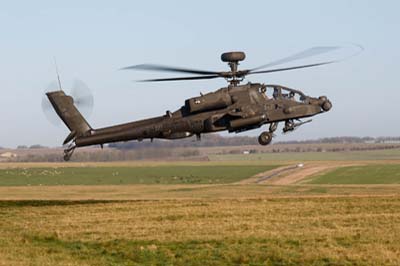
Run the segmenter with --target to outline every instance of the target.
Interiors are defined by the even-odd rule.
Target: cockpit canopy
[[[298,102],[305,102],[308,98],[305,94],[300,91],[286,87],[279,85],[265,85],[260,88],[260,93],[265,93],[268,98],[271,99],[287,99],[294,100]]]

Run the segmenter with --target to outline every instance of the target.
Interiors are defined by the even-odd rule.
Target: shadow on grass
[[[127,201],[103,200],[80,200],[76,201],[72,200],[3,200],[5,201],[0,201],[0,208],[17,207],[34,207],[55,206],[62,206],[77,205],[98,204],[116,203],[121,202],[125,202]]]

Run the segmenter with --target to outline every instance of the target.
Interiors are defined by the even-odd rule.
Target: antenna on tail
[[[59,73],[57,63],[56,58],[54,55],[54,60],[55,68],[57,76],[59,89],[60,91],[62,90],[61,85],[61,83]]]

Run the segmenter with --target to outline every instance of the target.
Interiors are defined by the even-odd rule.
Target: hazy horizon
[[[148,1],[138,3],[130,1],[70,1],[56,2],[47,0],[30,2],[16,1],[4,3],[0,11],[1,53],[0,74],[0,104],[2,112],[0,116],[0,147],[41,144],[47,146],[59,146],[68,134],[67,128],[63,125],[56,127],[47,121],[41,110],[42,93],[50,82],[56,78],[54,69],[53,56],[57,58],[63,86],[67,87],[71,80],[77,77],[85,81],[91,89],[95,98],[94,110],[88,120],[92,127],[102,127],[164,114],[166,110],[176,110],[183,104],[185,99],[223,87],[227,83],[223,80],[176,82],[152,84],[131,82],[138,79],[173,76],[156,73],[118,71],[121,67],[143,63],[156,63],[186,67],[215,70],[224,70],[228,67],[220,61],[220,54],[225,51],[244,50],[248,59],[240,66],[244,68],[258,66],[314,46],[360,44],[366,49],[358,56],[336,64],[310,69],[247,77],[246,81],[280,84],[302,90],[312,96],[327,95],[333,104],[333,109],[328,113],[315,116],[312,122],[287,135],[277,132],[276,141],[313,139],[337,136],[399,136],[400,126],[398,120],[400,92],[398,88],[400,77],[397,72],[400,66],[400,38],[397,33],[400,23],[399,13],[400,1],[349,1],[343,0],[331,2],[313,1],[254,1],[247,3],[237,1],[165,2]],[[262,129],[240,134],[257,136]],[[155,93],[159,96],[153,101]]]
[[[368,138],[372,138],[376,140],[383,139],[396,139],[400,138],[400,136],[377,136],[379,137],[363,136],[359,137],[355,136],[329,136],[321,138],[310,139],[312,138],[301,139],[295,138],[291,140],[276,141],[276,140],[271,143],[274,144],[290,143],[294,141],[303,142],[310,142],[329,139],[340,138],[346,139],[349,138],[361,138],[359,139]],[[6,147],[0,146],[0,149],[10,150],[15,149],[33,149],[40,148],[38,149],[45,148],[62,148],[62,145],[48,146],[38,143],[37,144],[27,145],[21,144],[14,147]],[[233,134],[227,134],[223,135],[219,133],[210,133],[209,135],[214,134],[219,135],[225,138],[234,137],[248,137],[253,138],[254,136],[242,134],[243,135]],[[181,141],[179,140],[172,140],[158,139],[161,141],[167,141],[165,142],[174,141]],[[194,148],[203,147],[210,147],[208,146],[194,146]],[[195,137],[190,137],[196,142]],[[149,140],[145,140],[142,142],[150,142]],[[133,140],[129,142],[138,142]],[[107,148],[107,145],[103,146]],[[256,142],[256,137],[254,141]],[[180,145],[176,147],[181,147]]]

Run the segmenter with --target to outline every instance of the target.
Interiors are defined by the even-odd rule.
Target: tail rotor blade
[[[53,81],[47,87],[43,93],[42,98],[41,105],[42,111],[44,115],[50,123],[56,126],[57,126],[61,125],[61,121],[57,114],[54,110],[52,105],[47,97],[46,93],[52,91],[58,90],[58,86],[57,82]]]
[[[87,85],[82,81],[78,79],[74,80],[73,85],[71,91],[71,96],[73,97],[74,101],[75,104],[79,111],[86,117],[86,116],[90,116],[93,110],[94,102],[93,93],[92,95],[91,91]]]
[[[73,85],[70,91],[70,95],[73,99],[76,106],[81,113],[86,117],[92,113],[94,104],[94,99],[92,94],[89,88],[83,81],[77,79],[73,81]],[[62,125],[61,120],[58,116],[46,95],[47,92],[55,91],[59,90],[59,86],[57,81],[52,81],[47,87],[43,94],[41,105],[43,113],[49,122],[56,126]]]

